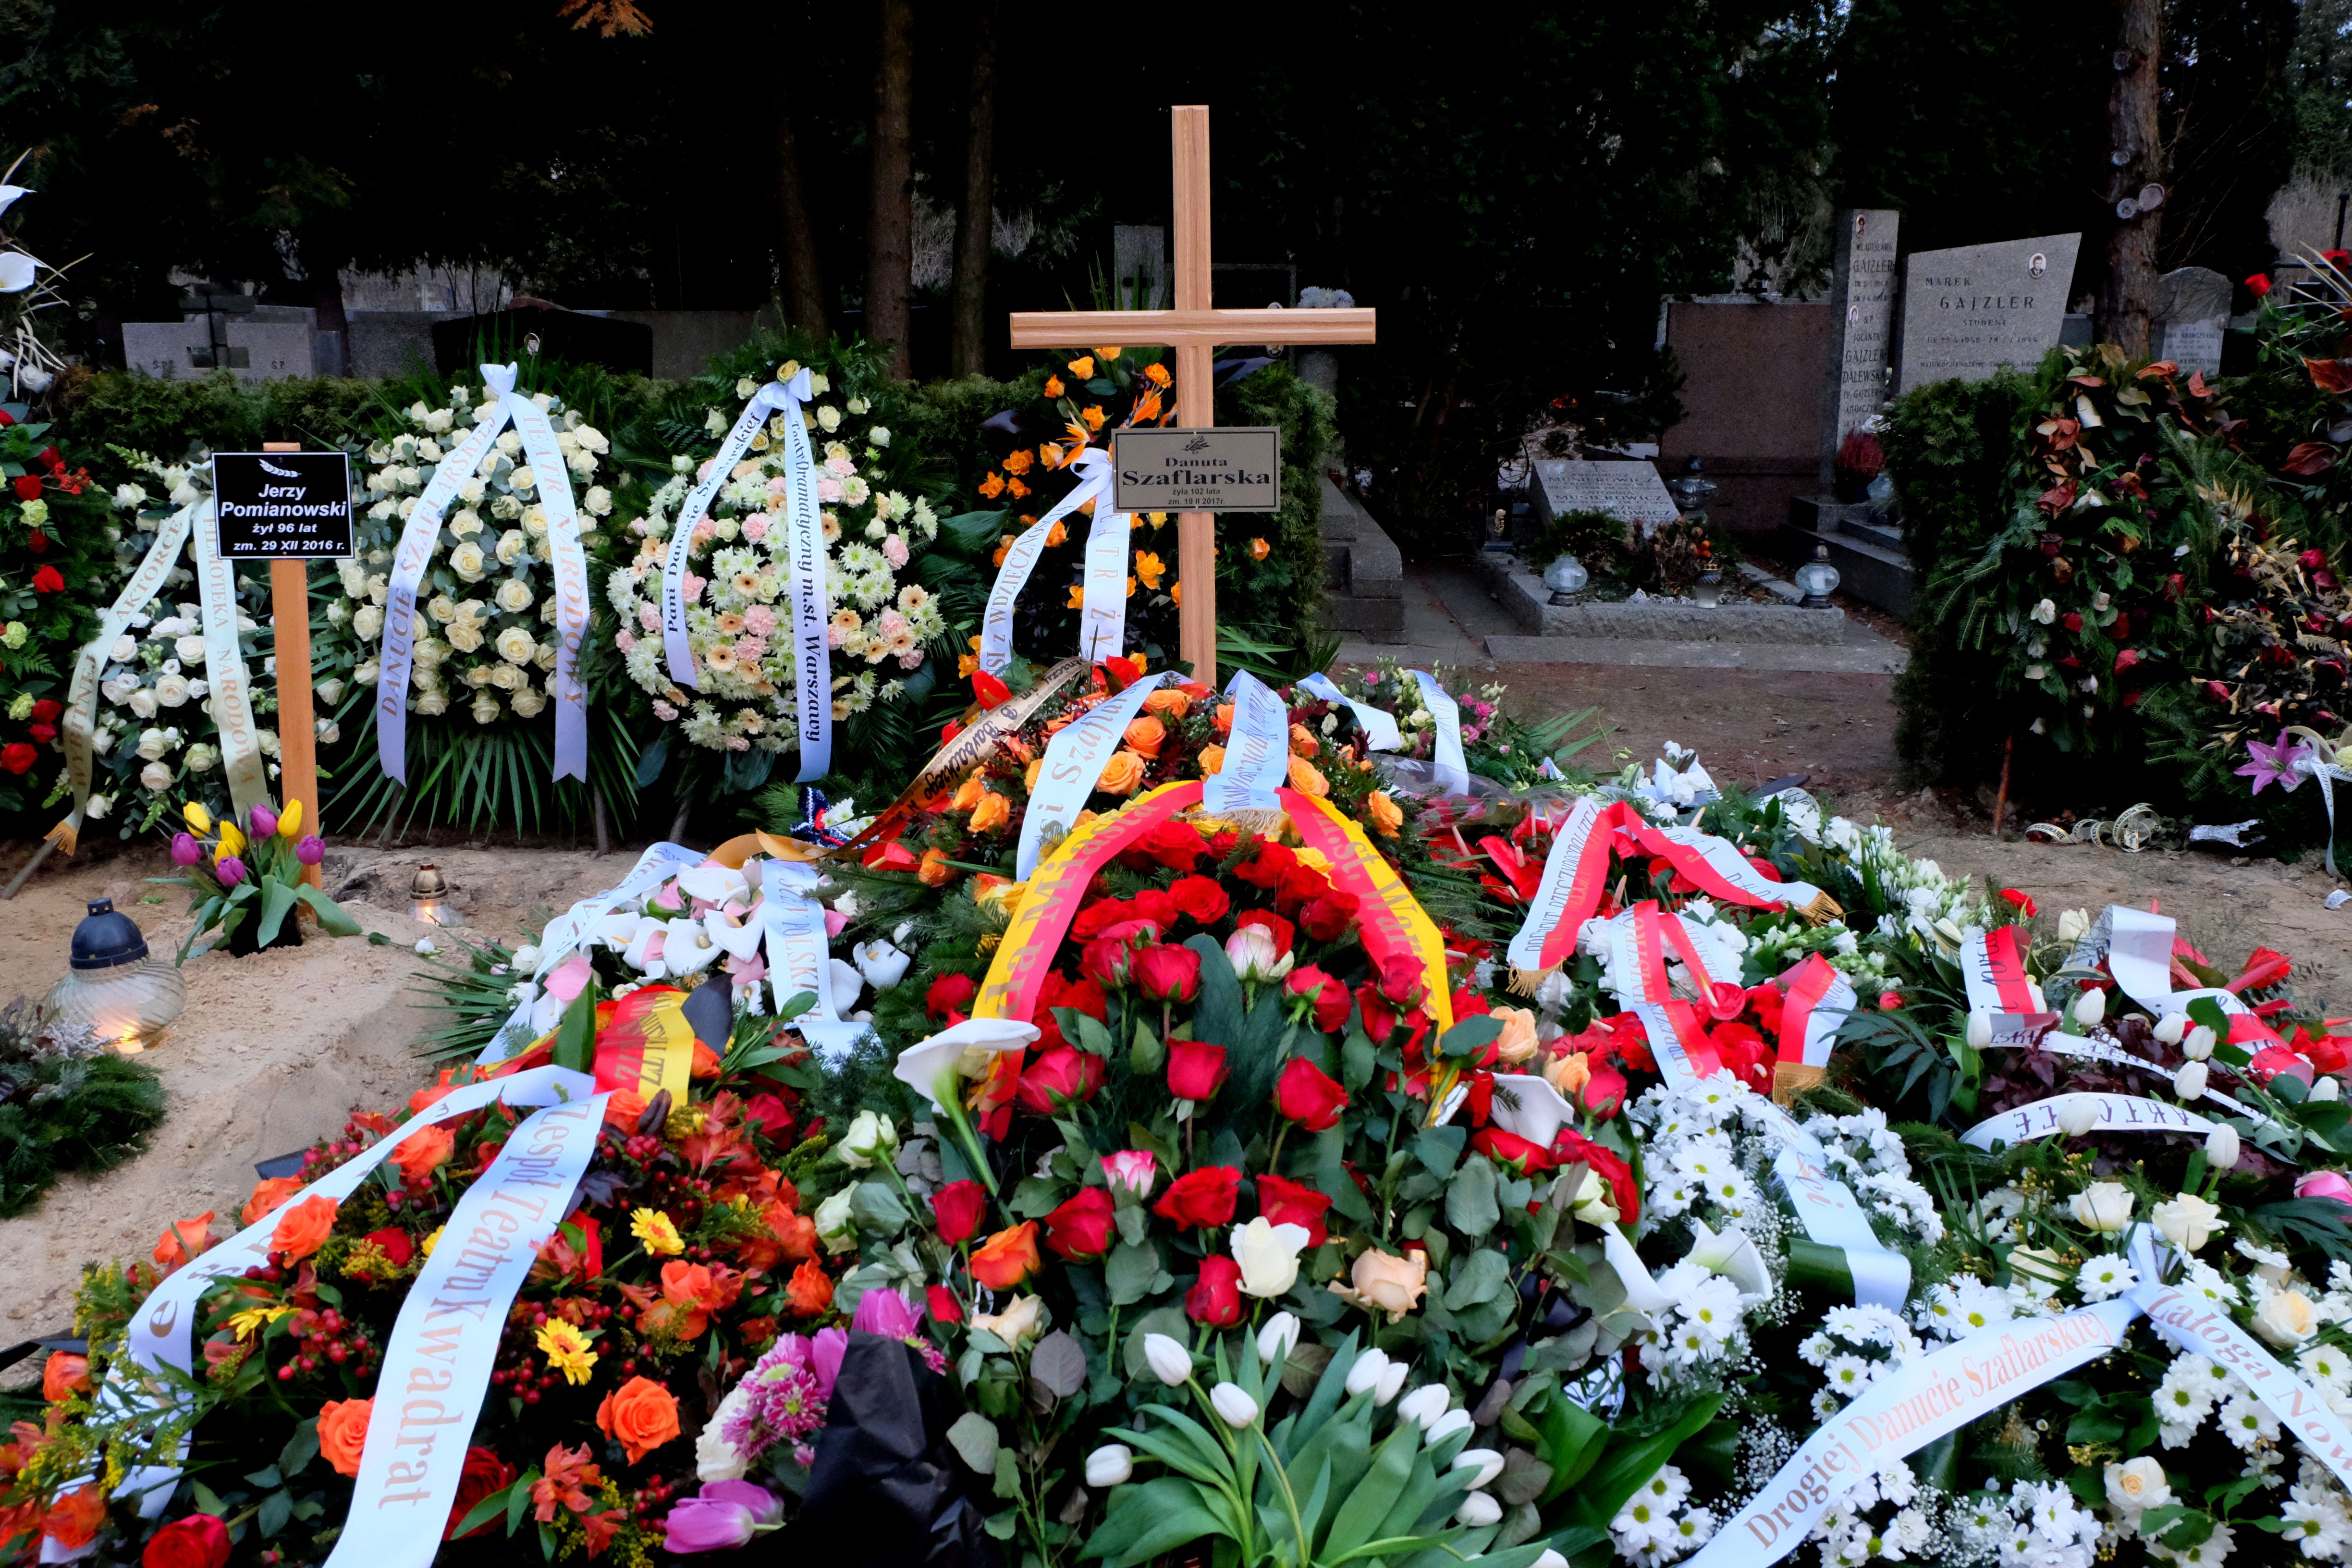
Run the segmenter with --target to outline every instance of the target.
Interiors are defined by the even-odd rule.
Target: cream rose
[[[510,627],[498,636],[496,647],[499,657],[513,665],[525,665],[530,663],[535,656],[537,646],[529,632],[520,627]]]
[[[536,689],[526,686],[515,693],[510,701],[511,708],[518,716],[527,719],[534,717],[545,710],[547,699]]]
[[[1350,1273],[1351,1289],[1334,1279],[1329,1289],[1367,1310],[1387,1311],[1392,1323],[1414,1309],[1425,1292],[1428,1266],[1424,1256],[1402,1258],[1371,1249],[1357,1258]]]
[[[140,781],[143,787],[152,792],[160,792],[169,787],[173,781],[173,775],[171,770],[160,762],[152,762],[141,772]]]
[[[426,614],[436,624],[446,626],[457,618],[458,612],[456,601],[446,595],[437,595],[426,605]]]
[[[485,574],[486,565],[484,553],[478,544],[469,540],[459,544],[452,552],[450,558],[451,568],[463,580],[469,583],[479,581]]]
[[[501,564],[511,565],[523,557],[529,546],[528,537],[520,530],[507,530],[499,539],[496,545],[496,557]]]
[[[383,622],[383,612],[373,604],[362,604],[353,615],[352,622],[354,634],[362,640],[373,640],[381,635]]]
[[[1538,1047],[1536,1013],[1531,1009],[1503,1006],[1492,1008],[1492,1015],[1503,1026],[1495,1043],[1495,1048],[1500,1060],[1514,1065],[1525,1062],[1534,1056]]]
[[[499,584],[494,596],[499,609],[511,614],[521,614],[530,609],[535,601],[528,585],[520,579],[510,578]]]
[[[2256,1310],[2254,1326],[2258,1334],[2273,1345],[2287,1349],[2311,1337],[2319,1325],[2313,1300],[2297,1289],[2275,1290]]]
[[[2216,1233],[2228,1228],[2228,1222],[2221,1219],[2220,1206],[2195,1194],[2183,1193],[2173,1199],[2156,1205],[2151,1215],[2158,1232],[2168,1243],[2189,1254],[2200,1250]]]
[[[436,716],[446,712],[449,705],[447,696],[437,690],[431,690],[419,697],[414,705],[414,711],[424,716]]]
[[[2133,1196],[2122,1184],[2111,1182],[2095,1182],[2072,1198],[2069,1210],[2076,1223],[2099,1234],[2112,1234],[2121,1231],[2129,1224],[2135,1205]]]
[[[189,681],[184,677],[175,673],[167,673],[159,679],[153,689],[154,700],[164,707],[176,708],[184,704],[189,699]]]
[[[2144,1456],[2125,1463],[2108,1462],[2105,1473],[2106,1496],[2113,1508],[2133,1518],[2149,1509],[2162,1507],[2171,1500],[2171,1492],[2162,1463],[2151,1457]]]

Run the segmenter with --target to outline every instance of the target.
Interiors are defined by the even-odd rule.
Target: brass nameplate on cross
[[[1139,427],[1120,428],[1113,436],[1114,510],[1123,512],[1272,512],[1277,509],[1281,458],[1279,427],[1270,426],[1217,426],[1198,429]]]

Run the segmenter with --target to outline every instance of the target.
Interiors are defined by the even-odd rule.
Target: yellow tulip
[[[245,835],[231,822],[224,820],[218,824],[220,837],[215,858],[216,862],[223,857],[240,854],[247,843]]]
[[[184,806],[184,815],[186,824],[192,831],[199,835],[209,833],[213,826],[213,820],[204,805],[191,800]]]
[[[278,820],[278,834],[290,842],[299,836],[302,818],[302,802],[297,799],[289,802]]]

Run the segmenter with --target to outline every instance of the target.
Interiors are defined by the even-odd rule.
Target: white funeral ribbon
[[[1098,515],[1108,503],[1115,474],[1108,450],[1090,447],[1079,452],[1067,466],[1080,477],[1075,487],[1018,537],[1010,547],[992,587],[982,618],[978,668],[999,677],[1010,665],[1013,650],[1013,616],[1018,595],[1028,580],[1054,524],[1094,500]],[[1096,624],[1096,590],[1091,533],[1087,574],[1083,600],[1082,624],[1090,627]],[[1118,579],[1118,615],[1124,616],[1125,576],[1123,563]],[[1123,541],[1128,522],[1122,515],[1118,525]]]
[[[152,1415],[153,1426],[161,1427],[185,1407],[187,1400],[152,1373],[166,1366],[189,1373],[199,1299],[218,1281],[267,1264],[276,1226],[289,1205],[321,1195],[340,1202],[357,1191],[373,1171],[415,1133],[501,1100],[512,1105],[547,1105],[593,1094],[593,1076],[561,1068],[544,1067],[456,1089],[358,1155],[284,1201],[260,1220],[181,1267],[147,1297],[128,1326],[126,1354],[110,1368],[98,1401],[110,1415]],[[177,1452],[153,1456],[163,1462],[132,1468],[113,1495],[120,1498],[138,1497],[142,1515],[154,1519],[167,1504],[180,1476],[185,1439]],[[493,1338],[504,1321],[502,1310],[491,1325]],[[379,1390],[393,1386],[387,1377],[379,1382]],[[437,1546],[438,1527],[427,1538]],[[462,1461],[463,1436],[456,1447]]]
[[[564,1004],[544,990],[544,977],[573,954],[603,919],[622,905],[639,900],[677,871],[703,863],[703,854],[672,843],[659,841],[647,848],[622,882],[577,902],[542,929],[538,944],[541,952],[529,979],[533,984],[533,996],[519,1003],[477,1059],[483,1065],[503,1060],[520,1052],[530,1042],[555,1026]]]
[[[444,456],[404,522],[390,577],[376,703],[379,764],[396,782],[405,783],[405,727],[415,632],[416,595],[449,504],[478,468],[509,423],[514,424],[534,479],[533,492],[546,520],[557,604],[558,656],[554,684],[556,736],[552,778],[586,778],[586,713],[577,665],[589,616],[585,559],[580,546],[569,471],[544,411],[530,398],[514,391],[519,366],[480,365],[486,393],[496,397],[495,408]]]
[[[71,677],[66,708],[61,722],[68,778],[74,804],[68,816],[46,835],[71,854],[86,812],[94,780],[95,725],[100,675],[115,641],[126,633],[131,619],[162,593],[166,578],[175,567],[193,524],[206,531],[212,527],[213,503],[208,498],[188,504],[159,524],[155,540],[108,610],[101,616],[97,635],[79,650]]]
[[[218,555],[216,531],[208,514],[193,536],[205,657],[208,705],[217,729],[231,799],[239,818],[268,799],[268,782],[251,709],[247,673],[240,650],[235,563]],[[299,613],[307,616],[307,604]]]
[[[1801,910],[1822,896],[1822,889],[1801,880],[1775,881],[1762,875],[1731,842],[1694,826],[1679,825],[1651,828],[1653,832],[1694,852],[1716,876],[1759,903],[1785,903],[1790,910]]]
[[[439,1550],[510,1306],[544,1241],[553,1234],[594,1153],[608,1093],[539,1110],[516,1127],[491,1164],[467,1190],[406,1294],[383,1354],[345,1528],[327,1561],[331,1568],[426,1568]]]
[[[811,448],[801,416],[802,403],[814,395],[812,373],[804,366],[787,381],[769,381],[754,393],[704,470],[702,479],[686,498],[673,525],[662,575],[662,618],[666,660],[670,679],[679,686],[698,689],[699,680],[689,644],[683,580],[688,573],[694,533],[772,412],[785,416],[787,505],[791,512],[815,509]],[[791,438],[795,428],[800,432],[796,449]]]
[[[1441,795],[1467,795],[1470,785],[1463,748],[1458,704],[1430,674],[1416,669],[1403,672],[1417,682],[1434,721],[1433,742],[1433,772]]]
[[[2308,737],[2308,744],[2296,750],[2291,768],[2315,778],[2319,787],[2328,829],[2324,845],[2325,868],[2332,878],[2343,875],[2333,858],[2336,816],[2334,798],[2334,782],[2337,780],[2352,781],[2352,773],[2333,761],[2338,752],[2335,742],[2307,726],[2290,726],[2281,736],[2282,744],[2290,736]]]
[[[2216,1124],[2179,1106],[2141,1097],[2100,1092],[2074,1091],[2055,1095],[1985,1120],[1960,1135],[1962,1142],[1979,1149],[1990,1149],[1997,1140],[2013,1145],[2059,1133],[2059,1114],[2077,1101],[2096,1104],[2101,1117],[2094,1131],[2113,1132],[2125,1131],[2185,1132],[2202,1137]]]
[[[2177,927],[2172,918],[2115,904],[2105,910],[2101,922],[2108,927],[2107,963],[2118,986],[2159,1019],[2168,1014],[2185,1012],[2189,1003],[2209,998],[2226,1015],[2254,1016],[2252,1010],[2235,994],[2217,987],[2202,987],[2176,993],[2171,987],[2170,970]]]
[[[772,860],[763,863],[761,920],[769,972],[777,1012],[802,992],[813,993],[816,1005],[789,1024],[824,1061],[838,1066],[871,1029],[867,1023],[841,1019],[832,994],[829,941],[824,908],[814,894],[821,876],[809,867],[796,862]]]
[[[1031,793],[1017,848],[1016,879],[1025,881],[1036,868],[1047,826],[1058,825],[1066,833],[1075,821],[1147,697],[1169,677],[1162,671],[1138,679],[1055,734],[1045,749],[1035,789]]]
[[[1278,697],[1246,669],[1236,669],[1225,690],[1234,706],[1234,718],[1221,770],[1204,780],[1202,809],[1210,815],[1221,816],[1242,811],[1280,811],[1276,791],[1286,781],[1289,758],[1288,710]]]
[[[1990,933],[1972,926],[1964,931],[1960,964],[1971,1016],[1987,1017],[1991,1033],[1991,1047],[2021,1047],[2031,1043],[2035,1031],[2057,1022],[2057,1016],[2048,1008],[2042,991],[2025,972],[2024,954],[2015,952],[2013,936],[2008,939],[2008,950],[2017,965],[2013,974],[2000,973],[1991,951]]]
[[[1810,1239],[1844,1253],[1858,1305],[1875,1305],[1898,1313],[1910,1293],[1911,1269],[1907,1258],[1885,1247],[1874,1232],[1863,1205],[1844,1184],[1829,1174],[1817,1142],[1811,1151],[1792,1144],[1775,1156],[1772,1168]]]
[[[1585,847],[1602,809],[1599,801],[1588,796],[1576,798],[1565,822],[1555,829],[1538,887],[1521,926],[1510,942],[1506,955],[1516,969],[1532,974],[1543,970],[1542,950],[1547,940],[1564,917],[1574,894],[1575,876]]]
[[[1085,548],[1080,642],[1080,655],[1090,664],[1122,656],[1128,584],[1131,514],[1111,510],[1098,501]]]
[[[1346,704],[1366,733],[1368,750],[1373,752],[1396,752],[1403,747],[1401,733],[1394,716],[1370,704],[1349,697],[1324,674],[1315,673],[1297,682],[1298,688],[1326,700]]]

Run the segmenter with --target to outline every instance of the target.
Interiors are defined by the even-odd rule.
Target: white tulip
[[[1971,1048],[1980,1051],[1990,1047],[1992,1037],[1990,1015],[1973,1011],[1969,1016],[1966,1028],[1967,1042]]]
[[[2093,921],[2085,909],[2062,910],[2057,921],[2057,940],[2070,946],[2080,942],[2091,928]]]
[[[1345,1390],[1350,1395],[1373,1391],[1390,1364],[1388,1356],[1376,1349],[1370,1349],[1362,1352],[1351,1366],[1345,1381]]]
[[[1557,1551],[1547,1548],[1530,1568],[1570,1568],[1567,1559]]]
[[[2185,1013],[2174,1013],[2166,1016],[2153,1027],[2153,1036],[2160,1043],[2170,1046],[2180,1045],[2190,1021]]]
[[[1299,1256],[1311,1233],[1304,1226],[1294,1224],[1272,1225],[1262,1215],[1233,1231],[1229,1247],[1242,1270],[1241,1290],[1262,1299],[1279,1296],[1290,1289],[1297,1279]]]
[[[2190,1059],[2202,1060],[2210,1058],[2217,1043],[2215,1032],[2209,1026],[2199,1025],[2189,1031],[2182,1043],[2183,1051]]]
[[[1295,1313],[1284,1310],[1271,1317],[1260,1330],[1256,1339],[1257,1352],[1263,1364],[1271,1365],[1286,1361],[1296,1347],[1301,1334],[1301,1321]]]
[[[1422,1426],[1425,1433],[1451,1406],[1451,1394],[1441,1383],[1423,1385],[1402,1396],[1397,1403],[1396,1413],[1400,1419],[1412,1419]]]
[[[2073,1005],[2073,1012],[2075,1021],[2086,1028],[2101,1023],[2105,1016],[2106,996],[2104,989],[2088,989],[2078,995]]]
[[[1146,1360],[1151,1372],[1168,1387],[1181,1387],[1192,1375],[1192,1359],[1190,1352],[1181,1342],[1169,1336],[1157,1333],[1147,1333],[1144,1343]]]
[[[2082,1137],[2091,1132],[2100,1124],[2104,1107],[2099,1100],[2087,1097],[2071,1100],[2058,1111],[2056,1119],[2059,1129],[2066,1137]]]
[[[1216,1384],[1211,1391],[1210,1400],[1218,1415],[1230,1426],[1238,1428],[1248,1427],[1258,1418],[1259,1407],[1256,1402],[1237,1385],[1228,1382]]]
[[[2323,1074],[2316,1078],[2306,1096],[2308,1100],[2315,1102],[2332,1101],[2339,1098],[2341,1091],[2341,1080],[2331,1075]]]
[[[1474,1529],[1495,1525],[1502,1520],[1503,1512],[1500,1503],[1485,1491],[1474,1490],[1466,1496],[1457,1509],[1455,1519],[1462,1525]]]
[[[1401,1361],[1391,1361],[1381,1373],[1374,1393],[1376,1405],[1385,1405],[1396,1398],[1400,1393],[1410,1370],[1408,1363]]]
[[[1426,1428],[1424,1441],[1431,1445],[1435,1445],[1458,1433],[1469,1430],[1475,1423],[1472,1414],[1466,1409],[1456,1408],[1446,1412]]]
[[[1456,1471],[1475,1466],[1477,1472],[1469,1483],[1472,1490],[1482,1489],[1500,1475],[1506,1467],[1503,1454],[1489,1448],[1465,1448],[1454,1459],[1452,1468]]]
[[[2192,1060],[2184,1064],[2174,1075],[2174,1087],[2177,1097],[2184,1102],[2192,1101],[2201,1098],[2207,1090],[2210,1070],[2205,1062],[2200,1060]]]
[[[2242,1142],[2237,1130],[2226,1123],[2217,1123],[2209,1133],[2205,1143],[2209,1163],[2215,1170],[2227,1171],[2234,1168],[2239,1162],[2242,1152]]]
[[[1132,1452],[1127,1446],[1114,1443],[1098,1447],[1088,1455],[1085,1463],[1085,1479],[1087,1486],[1099,1489],[1105,1489],[1126,1482],[1133,1473]]]
[[[835,1150],[844,1163],[858,1169],[866,1169],[888,1157],[898,1145],[893,1123],[869,1109],[858,1112]]]

